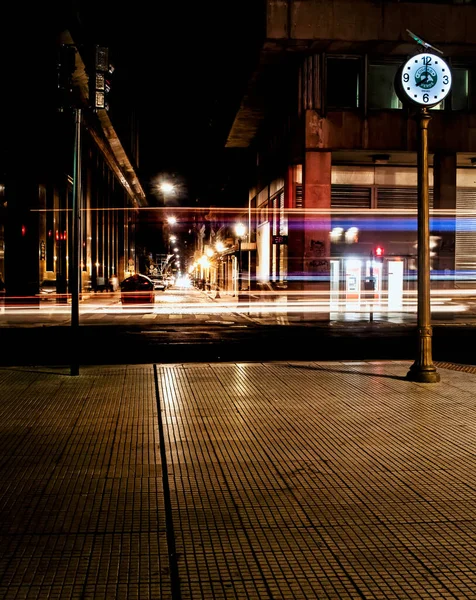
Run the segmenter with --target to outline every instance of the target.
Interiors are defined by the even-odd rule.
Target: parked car
[[[174,284],[175,286],[175,277],[172,275],[167,275],[165,278],[165,280],[167,288],[172,287]]]
[[[149,277],[142,274],[137,273],[125,279],[120,283],[121,297],[121,302],[124,304],[138,303],[140,304],[151,303],[155,302],[154,283]]]
[[[53,300],[60,298],[67,299],[67,282],[63,280],[58,282],[56,279],[44,279],[40,284],[39,289],[40,299]]]
[[[47,280],[43,280],[40,284],[39,289],[41,297],[42,296],[46,296],[51,295],[56,293],[57,284],[56,279],[49,279]]]
[[[165,278],[162,276],[151,276],[150,278],[152,281],[154,285],[154,290],[158,290],[163,291],[167,288],[167,284]]]

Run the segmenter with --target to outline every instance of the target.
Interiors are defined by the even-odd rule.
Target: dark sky
[[[154,2],[138,0],[128,4],[81,0],[78,4],[81,18],[95,42],[110,47],[110,58],[115,66],[111,103],[121,94],[121,102],[130,93],[129,101],[138,106],[141,145],[140,170],[144,187],[160,173],[174,177],[184,190],[184,200],[190,204],[198,197],[206,204],[217,204],[216,196],[234,195],[241,179],[235,175],[239,171],[242,152],[224,151],[226,138],[256,56],[257,41],[263,29],[262,0],[225,0],[220,2],[162,1]]]

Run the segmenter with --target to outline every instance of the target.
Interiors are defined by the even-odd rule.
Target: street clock
[[[424,52],[415,55],[410,58],[398,69],[395,79],[395,90],[399,98],[403,104],[410,104],[422,107],[431,107],[436,105],[442,101],[448,94],[451,88],[452,80],[451,70],[448,64],[443,59],[436,55],[428,52]]]

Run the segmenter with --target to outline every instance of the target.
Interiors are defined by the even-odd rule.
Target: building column
[[[331,200],[331,152],[324,147],[323,130],[324,119],[320,118],[315,110],[306,110],[306,145],[303,169],[304,245],[304,257],[303,266],[307,289],[329,289],[330,263],[330,234],[331,220],[330,216]]]
[[[39,206],[39,183],[26,166],[24,172],[12,170],[6,177],[5,184],[5,199],[7,203],[5,231],[5,268],[4,279],[6,286],[6,302],[16,304],[39,304],[39,258],[40,254],[39,221],[41,213],[37,210]]]
[[[456,212],[456,202],[457,186],[456,182],[457,162],[455,153],[435,152],[433,163],[434,184],[433,189],[434,193],[433,206],[436,209],[442,209],[450,211],[450,215],[445,215],[444,219],[446,223],[451,223],[451,227],[443,230],[434,231],[434,235],[441,238],[438,249],[438,259],[433,263],[433,267],[442,272],[448,272],[454,275],[455,265]]]
[[[303,273],[303,258],[304,254],[303,235],[304,230],[302,210],[292,210],[297,208],[295,191],[296,187],[296,165],[290,165],[287,169],[284,188],[285,196],[285,207],[288,217],[288,245],[287,250],[288,254],[287,263],[287,267],[288,289],[302,289],[302,284],[301,277]]]

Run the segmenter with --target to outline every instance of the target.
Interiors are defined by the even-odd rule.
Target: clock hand
[[[416,83],[416,86],[420,86],[421,85],[427,81],[428,77],[427,76],[423,78],[420,78],[419,82]]]

